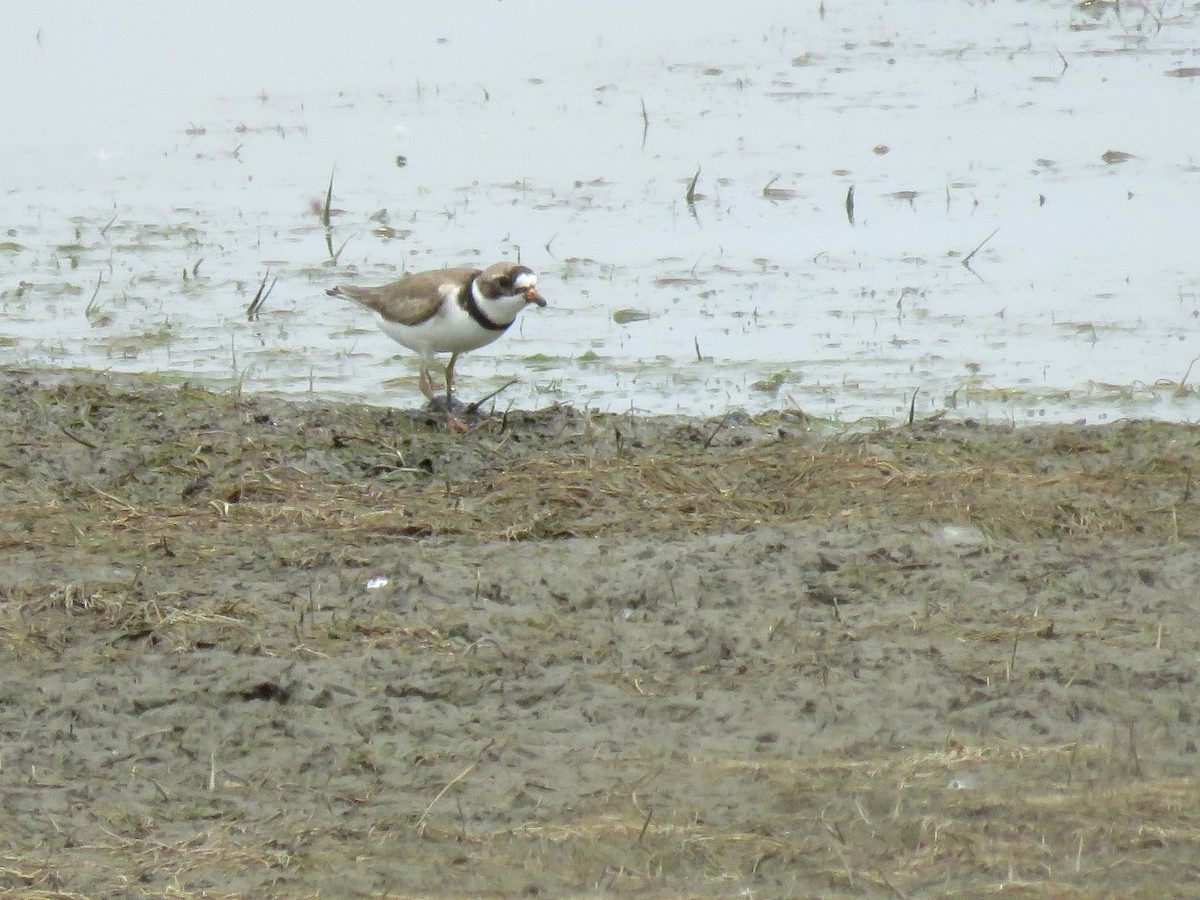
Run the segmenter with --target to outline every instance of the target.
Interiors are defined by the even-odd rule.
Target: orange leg
[[[420,373],[420,379],[419,383],[421,392],[431,402],[435,401],[435,395],[433,390],[431,377],[429,371],[427,362],[422,361]]]
[[[453,400],[453,370],[458,357],[458,353],[453,353],[446,369],[446,399],[444,405],[445,420],[448,431],[452,434],[457,434],[468,430],[468,425],[454,414],[452,410]],[[436,407],[440,402],[434,391],[427,361],[423,360],[421,365],[420,380],[420,388],[424,396]]]

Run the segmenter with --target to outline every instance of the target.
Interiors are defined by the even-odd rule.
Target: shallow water
[[[202,21],[144,3],[84,13],[71,5],[12,10],[0,42],[8,87],[0,101],[7,128],[0,144],[7,214],[0,240],[0,363],[164,372],[214,383],[409,405],[419,400],[412,357],[377,331],[368,315],[323,295],[337,281],[382,282],[401,271],[516,256],[539,270],[552,309],[528,311],[511,334],[459,364],[459,388],[470,399],[519,377],[500,402],[711,414],[789,406],[832,418],[898,417],[944,411],[993,419],[1098,421],[1131,415],[1190,420],[1200,414],[1197,396],[1177,385],[1200,350],[1195,240],[1200,217],[1200,173],[1194,139],[1200,87],[1195,4],[1065,6],[1061,3],[773,4],[608,4],[582,8],[522,0],[458,5],[452,21],[439,5],[255,8],[216,2]],[[245,311],[266,273],[277,282],[256,322]],[[332,172],[334,217],[328,237],[317,214]],[[847,220],[846,195],[854,187],[854,223]],[[693,206],[685,197],[698,168]]]

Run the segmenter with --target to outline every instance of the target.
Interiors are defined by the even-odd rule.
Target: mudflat
[[[1161,896],[1200,877],[1198,660],[1200,656],[1200,430],[1188,425],[1125,421],[1103,426],[1001,426],[945,421],[837,430],[796,413],[704,420],[612,415],[568,408],[499,412],[452,436],[441,422],[391,409],[224,394],[127,378],[0,372],[0,890],[23,896],[860,896]]]

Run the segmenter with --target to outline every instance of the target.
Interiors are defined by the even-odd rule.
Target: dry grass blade
[[[415,827],[419,834],[423,831],[427,820],[434,807],[451,788],[465,779],[472,773],[495,744],[496,740],[492,739],[481,749],[475,759],[465,768],[442,788],[425,809],[419,818]]]
[[[97,445],[83,438],[76,434],[65,425],[60,425],[61,432],[67,437],[83,446],[93,450],[99,449]]]
[[[466,410],[467,414],[475,414],[485,404],[509,388],[519,383],[517,379],[512,379],[500,387],[481,398],[467,405]]]

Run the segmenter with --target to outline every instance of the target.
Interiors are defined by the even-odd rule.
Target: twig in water
[[[85,309],[85,317],[90,318],[94,312],[97,312],[99,308],[96,305],[96,301],[102,282],[102,273],[98,273],[97,284],[89,301]]]
[[[908,427],[913,427],[915,416],[915,405],[917,397],[919,393],[919,387],[914,390],[910,403],[910,407],[908,419]]]
[[[696,172],[691,179],[685,195],[686,202],[692,215],[696,217],[695,201],[696,199],[696,188],[701,171],[701,167],[698,167]]]
[[[321,220],[326,229],[330,228],[331,220],[331,214],[332,192],[336,167],[331,173],[324,205],[321,216]]]
[[[267,280],[270,276],[269,266],[263,277],[255,296],[247,308],[247,313],[248,321],[252,321],[256,320],[261,309],[274,287],[278,279],[277,275],[268,288],[267,284]]]
[[[1200,360],[1200,356],[1192,359],[1184,374],[1173,391],[1173,397],[1178,398],[1186,395],[1187,391],[1185,385],[1194,365]]]
[[[1000,228],[998,227],[990,234],[969,253],[965,256],[961,262],[962,266],[970,270],[970,261],[978,252],[986,244],[997,234]]]
[[[327,232],[327,249],[329,250],[331,262],[335,265],[337,265],[340,256],[349,242],[353,235],[347,237],[343,242],[336,252],[333,251],[330,236]]]

